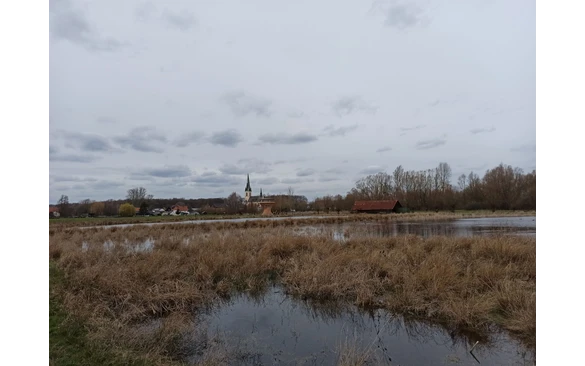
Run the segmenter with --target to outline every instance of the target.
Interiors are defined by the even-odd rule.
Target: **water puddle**
[[[351,307],[338,308],[312,304],[286,296],[276,287],[257,299],[242,295],[198,316],[197,329],[207,329],[206,336],[210,339],[221,340],[223,361],[235,365],[327,365],[350,364],[341,361],[363,356],[370,361],[364,364],[384,365],[534,365],[536,355],[502,333],[497,333],[486,340],[469,335],[457,334],[442,327],[405,319],[381,310],[367,312]],[[192,363],[199,361],[204,353],[200,351],[188,360]],[[478,340],[472,354],[468,352]]]
[[[135,243],[130,242],[126,239],[121,245],[126,248],[127,252],[143,253],[147,253],[151,252],[154,248],[155,241],[153,238],[149,238],[143,241]],[[101,249],[108,252],[112,251],[117,245],[111,240],[107,240],[103,242]],[[84,240],[81,244],[81,250],[86,253],[90,248],[90,243]]]

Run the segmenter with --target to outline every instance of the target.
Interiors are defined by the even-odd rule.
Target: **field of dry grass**
[[[456,328],[484,332],[496,326],[506,330],[531,347],[536,343],[536,238],[511,236],[462,238],[401,236],[392,238],[353,238],[342,244],[327,236],[296,236],[280,222],[248,222],[244,223],[193,224],[83,229],[50,228],[49,237],[49,257],[63,275],[61,284],[51,289],[60,299],[67,312],[86,323],[89,341],[103,345],[121,357],[143,358],[155,364],[176,361],[184,354],[183,337],[196,327],[190,314],[194,309],[208,305],[220,298],[241,291],[260,293],[273,283],[280,283],[290,294],[308,299],[349,302],[364,307],[377,307],[446,324]],[[148,239],[154,242],[152,250],[140,250],[140,244]],[[206,364],[222,364],[211,357]],[[151,326],[154,318],[158,326]]]

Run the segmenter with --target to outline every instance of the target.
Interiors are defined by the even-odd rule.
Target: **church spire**
[[[250,184],[249,173],[247,176],[247,183],[245,188],[245,192],[251,192],[252,190]]]

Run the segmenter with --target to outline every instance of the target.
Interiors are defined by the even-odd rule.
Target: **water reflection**
[[[329,305],[297,300],[287,296],[278,289],[273,289],[266,295],[254,298],[242,295],[200,314],[196,323],[207,330],[207,337],[222,340],[237,357],[232,357],[230,364],[313,364],[332,365],[337,364],[341,352],[348,347],[370,351],[370,357],[376,364],[427,365],[442,364],[458,360],[467,364],[477,364],[468,350],[478,340],[474,353],[482,365],[507,364],[534,364],[534,355],[503,334],[496,333],[488,338],[483,338],[419,321],[393,315],[383,310],[360,311],[354,307]],[[195,356],[191,361],[197,362],[200,356]]]
[[[298,235],[323,235],[332,236],[334,240],[344,241],[354,237],[390,237],[402,235],[417,235],[425,237],[442,235],[447,236],[459,236],[466,237],[480,235],[517,235],[536,236],[536,217],[507,217],[505,218],[493,218],[465,219],[450,221],[424,222],[375,222],[332,224],[306,226],[292,229]]]

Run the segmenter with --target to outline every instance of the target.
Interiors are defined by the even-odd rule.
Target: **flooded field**
[[[489,339],[453,331],[442,327],[400,317],[383,310],[361,311],[350,306],[341,307],[327,306],[294,299],[284,294],[283,289],[273,288],[266,295],[253,298],[245,295],[239,296],[200,316],[196,323],[198,327],[207,329],[205,339],[214,339],[220,346],[223,362],[233,365],[325,365],[352,364],[359,358],[368,362],[358,364],[394,365],[534,365],[536,355],[502,333],[495,332]],[[192,364],[200,360],[206,349],[200,348],[193,351],[200,354],[191,357]],[[472,352],[468,352],[477,343]]]
[[[536,217],[502,217],[500,218],[485,218],[463,219],[448,221],[418,222],[365,222],[357,224],[352,223],[315,225],[296,228],[295,232],[301,235],[331,235],[338,240],[345,240],[357,237],[389,237],[401,235],[419,235],[425,237],[440,235],[453,236],[464,236],[510,234],[517,235],[536,236]]]
[[[420,235],[424,237],[436,235],[459,236],[487,235],[492,234],[507,234],[536,236],[536,216],[523,216],[521,217],[494,217],[461,219],[438,221],[419,221],[351,222],[335,224],[294,225],[294,230],[297,234],[306,235],[333,235],[334,239],[342,240],[352,237],[388,237],[400,235]],[[293,218],[287,217],[227,219],[209,220],[194,220],[175,222],[104,225],[100,228],[122,228],[142,226],[149,227],[161,225],[231,223],[261,222],[272,221],[313,219],[326,218],[317,216],[298,216]]]
[[[72,313],[95,321],[101,327],[92,336],[109,347],[134,350],[149,357],[205,365],[529,365],[535,364],[536,273],[535,256],[536,218],[525,216],[423,221],[383,219],[376,221],[282,221],[278,219],[240,220],[235,224],[213,224],[199,220],[188,225],[167,224],[117,226],[105,231],[97,227],[86,230],[50,230],[50,258],[70,280],[62,285]]]

